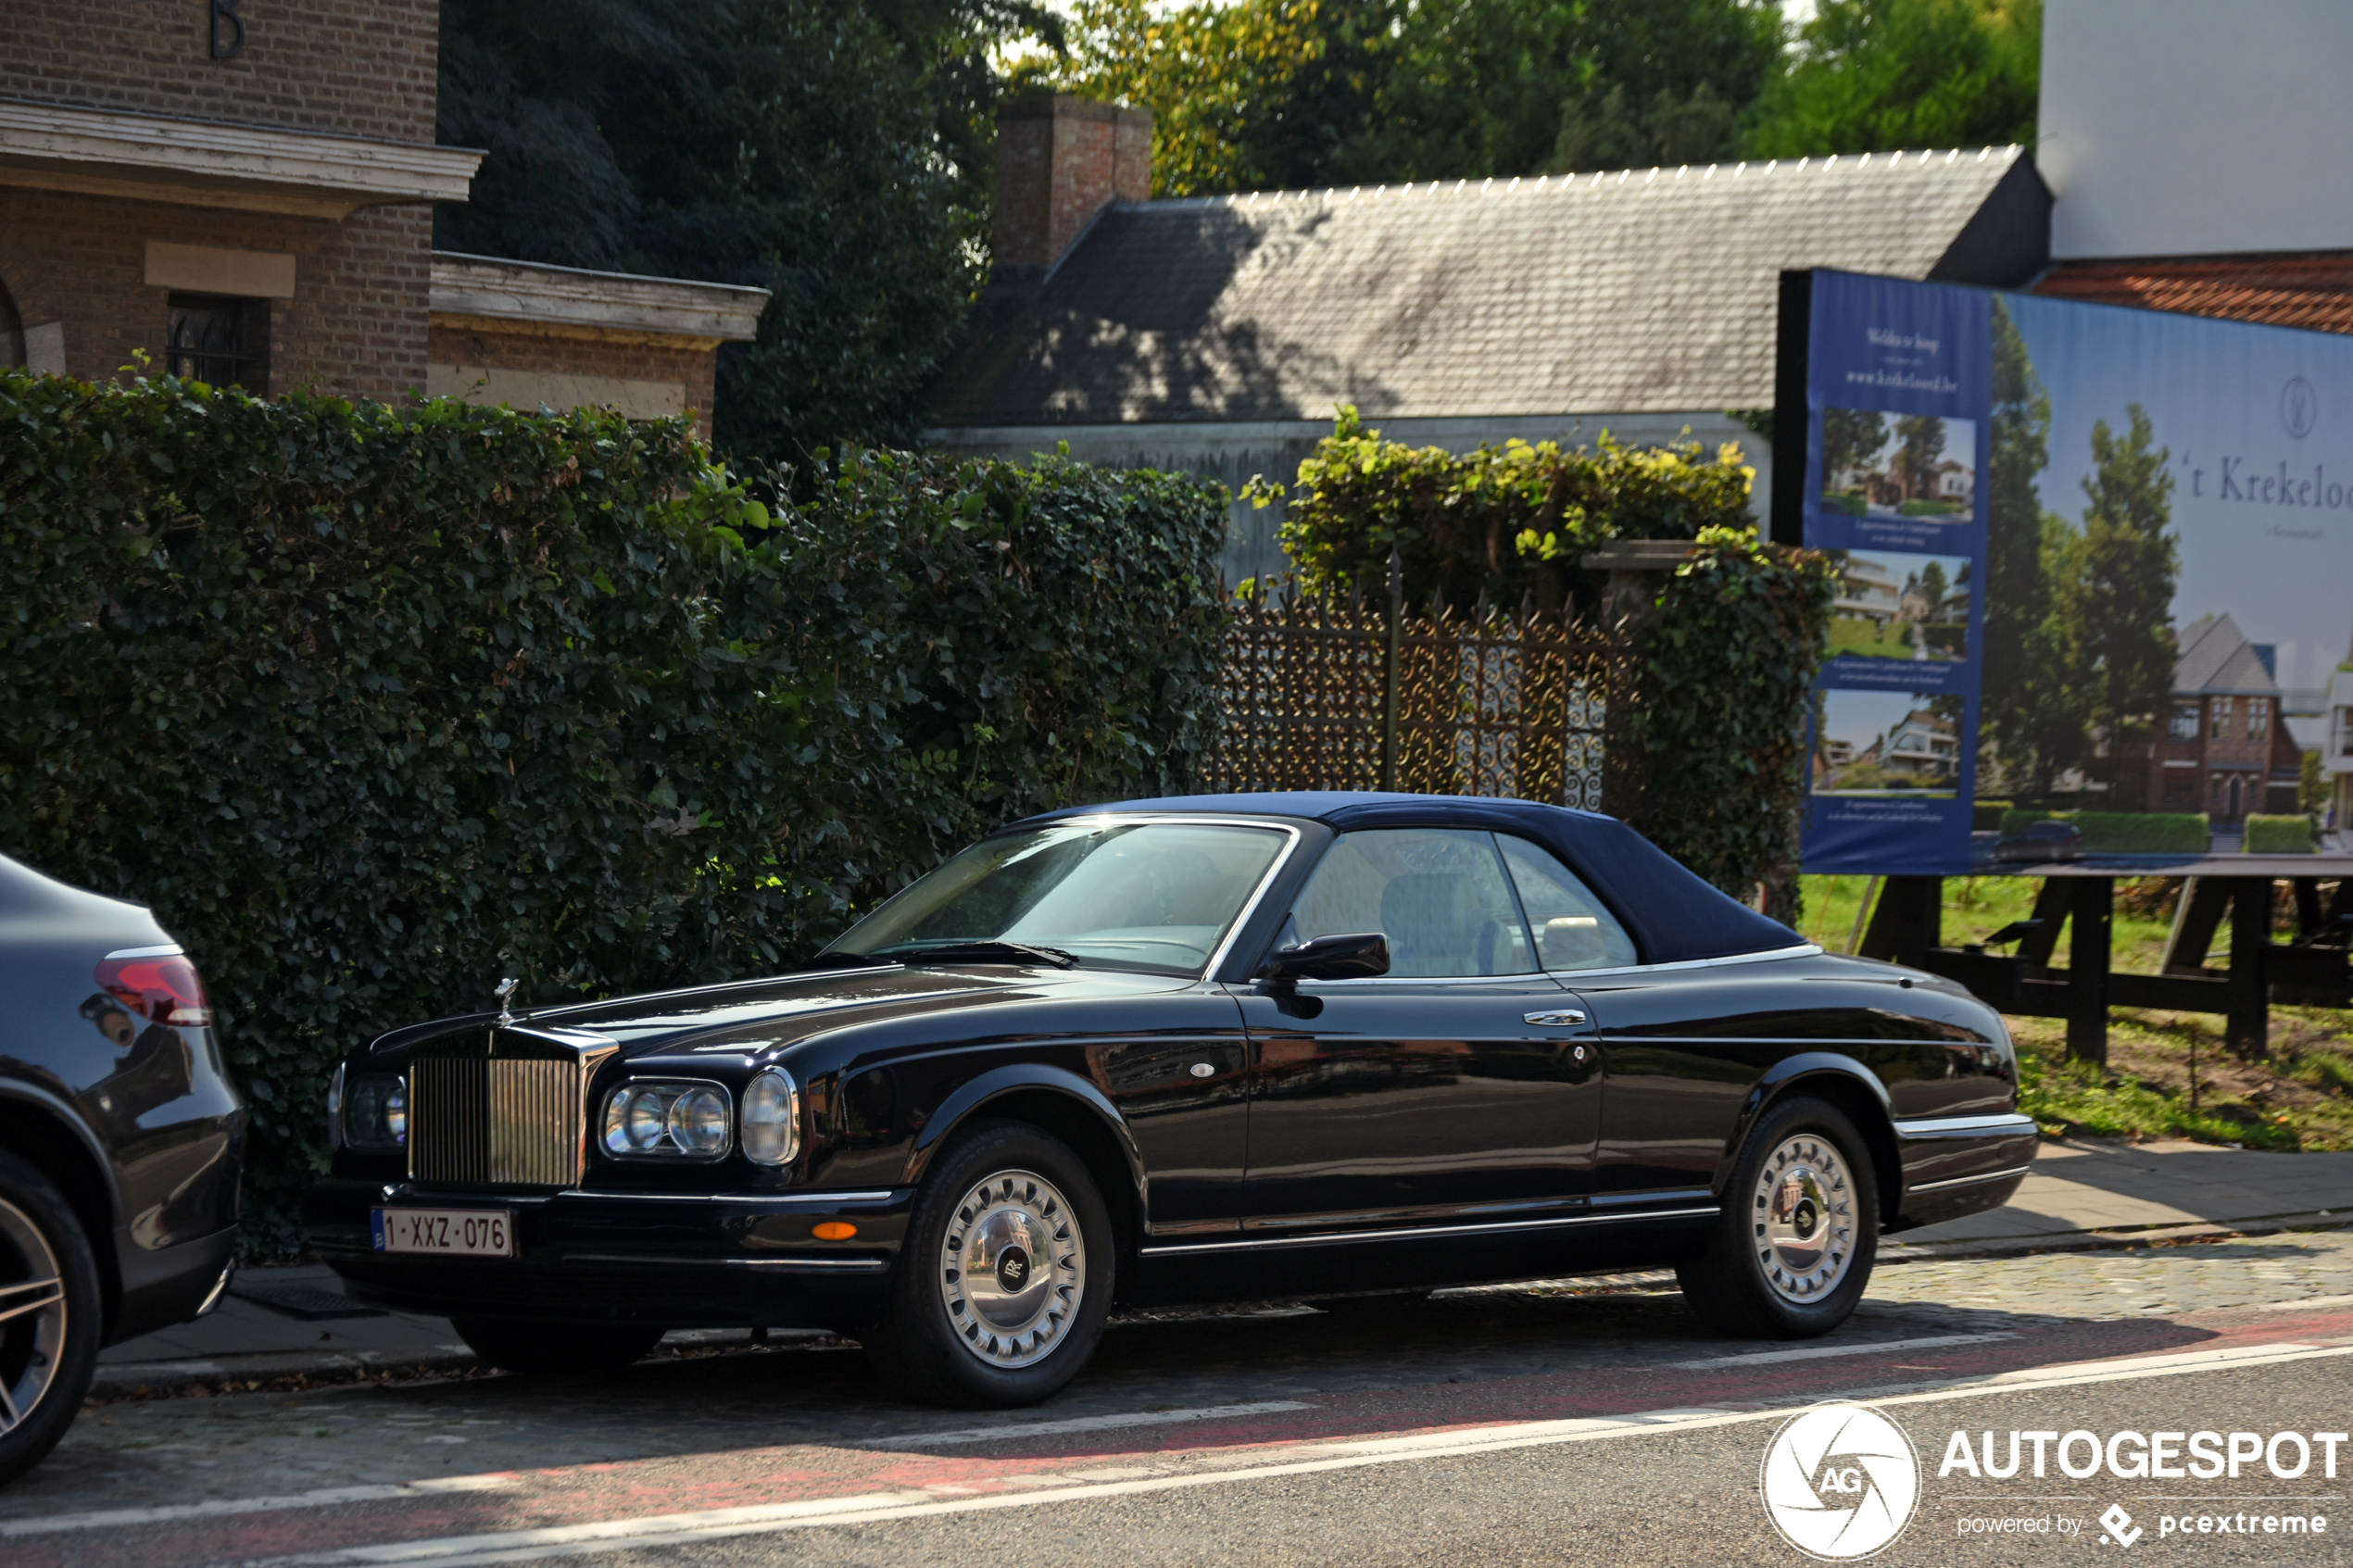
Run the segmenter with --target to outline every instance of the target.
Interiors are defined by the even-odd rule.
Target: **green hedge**
[[[1823,656],[1839,572],[1830,555],[1765,545],[1748,529],[1716,528],[1705,531],[1686,559],[1666,579],[1642,628],[1638,699],[1622,733],[1642,751],[1642,793],[1634,825],[1695,872],[1745,903],[1764,884],[1767,911],[1795,925],[1802,913],[1798,877],[1800,818],[1805,793],[1806,707]]]
[[[1826,556],[1759,543],[1747,507],[1754,472],[1729,444],[1706,462],[1696,442],[1631,449],[1604,435],[1592,450],[1514,441],[1463,455],[1386,441],[1346,408],[1288,491],[1256,483],[1254,499],[1288,498],[1282,542],[1304,587],[1381,589],[1393,546],[1416,603],[1428,594],[1466,611],[1482,596],[1507,608],[1532,596],[1541,608],[1598,610],[1599,579],[1578,565],[1587,550],[1616,537],[1693,539],[1693,551],[1661,584],[1642,626],[1637,700],[1621,731],[1645,782],[1632,820],[1660,846],[1744,902],[1764,884],[1774,914],[1797,919],[1798,814],[1803,802],[1805,705],[1826,646],[1837,576]]]
[[[2058,812],[2010,809],[2000,813],[1999,832],[2005,835],[2014,834],[2031,822],[2057,819],[2076,823],[2082,834],[2086,853],[2205,853],[2209,847],[2209,822],[2206,815],[2194,813]]]
[[[1515,441],[1463,454],[1387,441],[1344,407],[1333,431],[1301,466],[1294,490],[1253,486],[1257,499],[1289,496],[1281,541],[1303,585],[1313,590],[1357,585],[1375,596],[1384,591],[1390,551],[1395,547],[1415,601],[1434,592],[1447,603],[1467,610],[1483,592],[1498,607],[1516,608],[1531,593],[1542,609],[1556,610],[1567,601],[1577,559],[1596,545],[1615,537],[1694,539],[1709,528],[1750,529],[1749,494],[1755,472],[1729,443],[1705,462],[1697,442],[1648,448],[1624,447],[1604,433],[1591,450]]]
[[[267,1251],[290,1241],[289,1202],[321,1155],[320,1090],[333,1057],[390,1024],[481,1006],[503,972],[535,1002],[756,972],[812,947],[960,840],[1011,815],[1077,799],[1186,788],[1202,742],[1225,609],[1214,573],[1226,526],[1221,491],[1167,476],[855,454],[797,477],[806,502],[773,512],[710,466],[680,420],[638,426],[599,412],[534,418],[444,401],[392,407],[296,396],[273,403],[168,379],[104,387],[6,372],[0,399],[0,849],[57,877],[153,906],[204,969],[255,1123],[248,1237]]]
[[[2302,814],[2283,815],[2251,814],[2246,818],[2243,843],[2244,851],[2250,854],[2290,854],[2317,852],[2317,839],[2311,819]]]

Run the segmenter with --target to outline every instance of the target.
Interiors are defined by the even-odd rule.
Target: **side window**
[[[1521,838],[1498,834],[1498,843],[1537,939],[1538,957],[1546,971],[1571,971],[1630,966],[1640,961],[1632,943],[1620,925],[1578,877],[1549,852]]]
[[[1295,904],[1282,939],[1293,943],[1325,935],[1379,931],[1389,938],[1392,977],[1489,976],[1533,972],[1536,968],[1527,933],[1490,834],[1426,828],[1346,833],[1332,845]]]

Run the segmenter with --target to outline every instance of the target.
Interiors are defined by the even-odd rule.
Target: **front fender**
[[[906,1185],[919,1183],[932,1157],[956,1129],[992,1104],[1013,1096],[1041,1091],[1059,1095],[1086,1107],[1117,1145],[1139,1196],[1147,1191],[1147,1170],[1130,1131],[1114,1106],[1095,1084],[1075,1073],[1038,1063],[1011,1063],[989,1069],[959,1086],[940,1105],[912,1141],[902,1174]]]

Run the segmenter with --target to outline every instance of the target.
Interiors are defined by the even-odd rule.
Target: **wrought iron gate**
[[[1375,789],[1524,798],[1629,815],[1635,780],[1621,751],[1609,744],[1611,719],[1631,701],[1635,656],[1628,634],[1523,607],[1517,613],[1496,613],[1483,602],[1466,616],[1436,605],[1422,614],[1408,614],[1396,583],[1386,606],[1367,606],[1360,596],[1286,596],[1245,600],[1229,633],[1218,693],[1221,723],[1202,782],[1210,790]]]

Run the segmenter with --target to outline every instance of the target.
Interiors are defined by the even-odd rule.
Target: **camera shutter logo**
[[[2284,386],[2281,401],[2281,416],[2284,428],[2290,437],[2300,440],[2310,433],[2317,420],[2317,392],[2307,379],[2299,375],[2289,379]]]
[[[1912,1518],[1919,1495],[1919,1464],[1907,1436],[1891,1419],[1869,1406],[1832,1401],[1808,1408],[1781,1425],[1767,1449],[1760,1474],[1760,1493],[1766,1512],[1782,1537],[1799,1551],[1821,1561],[1849,1561],[1870,1556],[1898,1538]]]

